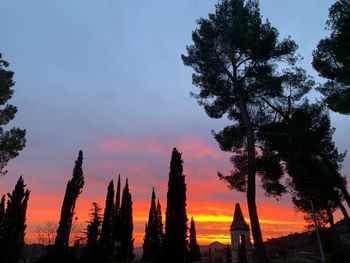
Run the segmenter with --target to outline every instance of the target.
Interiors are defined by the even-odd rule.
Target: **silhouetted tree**
[[[325,101],[331,110],[345,114],[350,114],[350,43],[350,0],[338,0],[333,4],[329,10],[329,18],[327,22],[328,29],[331,29],[331,35],[319,41],[317,48],[313,53],[313,66],[318,72],[320,76],[329,79],[318,89],[325,97]]]
[[[188,262],[187,239],[187,229],[188,231],[187,222],[188,220],[186,210],[186,192],[185,175],[183,175],[183,161],[180,152],[174,147],[171,156],[167,196],[166,219],[165,225],[164,248],[164,261],[169,262]]]
[[[156,206],[156,198],[155,193],[153,187],[152,193],[151,204],[149,213],[148,222],[145,228],[145,233],[143,247],[143,251],[142,260],[149,262],[161,262],[161,258],[162,244],[163,234],[161,214],[159,200]]]
[[[3,253],[4,253],[5,245],[5,228],[4,224],[5,220],[5,195],[3,195],[0,202],[0,257],[4,256]],[[1,249],[2,248],[4,249]]]
[[[0,203],[0,238],[1,240],[1,236],[3,232],[3,225],[5,218],[5,196],[4,194],[1,198]]]
[[[97,203],[93,201],[90,215],[90,219],[87,226],[86,232],[86,236],[87,240],[86,245],[83,250],[83,261],[85,262],[89,262],[93,263],[98,262],[102,262],[101,254],[99,248],[98,240],[101,232],[100,228],[102,221],[100,213],[101,209]]]
[[[285,68],[294,64],[297,60],[295,53],[297,46],[291,39],[278,40],[278,31],[267,21],[262,23],[258,1],[252,0],[222,0],[217,4],[215,14],[209,14],[208,20],[202,18],[197,21],[198,27],[192,34],[193,45],[187,47],[187,55],[182,56],[184,64],[194,69],[193,82],[201,91],[197,94],[193,94],[210,118],[220,118],[225,115],[233,121],[233,125],[225,128],[224,132],[231,140],[231,148],[239,160],[234,157],[233,162],[239,167],[234,174],[246,182],[246,189],[239,189],[246,191],[248,207],[254,241],[256,256],[259,262],[268,262],[261,232],[255,199],[256,195],[256,182],[257,164],[255,147],[260,144],[256,136],[256,131],[262,124],[273,121],[277,110],[271,102],[282,94],[285,87],[282,82],[291,75],[301,75],[306,81],[304,72],[298,68],[289,70],[285,72],[277,72],[278,66],[284,63]],[[277,184],[277,194],[281,194],[284,188]],[[268,153],[267,158],[274,160],[273,153]],[[276,176],[283,176],[277,172]],[[267,181],[267,187],[271,186]]]
[[[312,192],[314,196],[321,195],[317,198],[324,207],[340,207],[350,226],[349,217],[341,202],[343,198],[349,203],[350,198],[346,188],[346,180],[340,173],[341,164],[346,154],[339,153],[332,139],[334,130],[330,125],[330,121],[328,113],[323,104],[310,104],[305,102],[287,118],[267,126],[260,130],[259,135],[267,142],[265,146],[274,152],[278,152],[279,157],[279,161],[284,162],[286,171],[291,178],[293,193],[298,200],[297,194],[303,196],[304,192],[310,199]]]
[[[25,147],[26,141],[25,136],[27,132],[23,129],[13,127],[9,130],[5,130],[4,128],[15,116],[17,109],[15,105],[8,104],[8,100],[12,98],[14,92],[13,87],[16,84],[13,80],[14,72],[7,70],[9,63],[1,58],[2,56],[0,52],[0,106],[2,107],[0,110],[0,176],[5,175],[7,171],[4,169],[9,161],[17,156],[21,150]]]
[[[118,179],[116,193],[116,195],[114,207],[113,221],[112,225],[113,229],[113,245],[115,246],[117,242],[120,242],[120,236],[121,224],[120,205],[120,199],[121,187],[120,176],[119,174]],[[116,252],[118,249],[117,247],[113,247],[114,251]]]
[[[81,192],[84,185],[84,179],[82,166],[83,162],[83,152],[79,151],[78,157],[76,161],[74,166],[72,178],[68,181],[64,198],[61,210],[61,214],[59,224],[55,241],[55,250],[56,256],[54,256],[54,260],[61,261],[60,257],[62,256],[62,261],[65,256],[69,245],[69,238],[72,226],[72,222],[75,211],[75,207],[76,201]]]
[[[161,205],[159,199],[157,201],[157,215],[158,219],[157,220],[159,224],[158,225],[158,234],[159,232],[161,236],[160,237],[161,243],[163,248],[164,237],[163,224],[163,222],[161,209]]]
[[[25,186],[22,175],[17,182],[12,194],[8,194],[7,204],[3,220],[2,232],[0,236],[0,254],[1,262],[7,263],[18,262],[21,260],[22,255],[22,251],[24,244],[25,231],[26,227],[26,213],[30,190],[25,190]],[[1,202],[5,201],[3,198]],[[3,203],[0,205],[3,206]]]
[[[195,223],[195,222],[192,216],[191,221],[190,228],[189,233],[190,231],[189,243],[190,257],[192,261],[201,261],[201,257],[200,248],[197,242]]]
[[[110,261],[112,257],[113,251],[113,232],[112,223],[114,212],[114,185],[113,180],[111,180],[108,186],[104,212],[101,233],[100,242],[100,246],[102,254],[103,257],[105,261]]]
[[[129,191],[128,179],[126,179],[126,183],[124,189],[123,188],[121,207],[120,211],[121,219],[120,234],[121,232],[121,246],[119,252],[117,256],[120,260],[132,261],[134,257],[133,251],[134,247],[133,242],[134,244],[133,233],[133,227],[132,204],[132,199],[131,195]]]

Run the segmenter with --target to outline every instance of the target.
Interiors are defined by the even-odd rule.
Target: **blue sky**
[[[219,130],[227,124],[227,120],[213,120],[206,116],[203,110],[189,94],[197,89],[191,85],[192,70],[182,64],[181,57],[187,45],[191,44],[191,33],[196,27],[195,21],[213,11],[216,1],[202,0],[97,1],[87,0],[61,1],[47,0],[15,1],[0,1],[1,18],[0,29],[0,51],[11,64],[11,68],[15,73],[15,93],[12,101],[18,108],[18,114],[12,124],[27,129],[27,146],[18,158],[10,162],[8,175],[0,179],[0,192],[10,191],[19,175],[23,174],[33,194],[54,192],[61,196],[79,149],[84,149],[86,164],[86,173],[91,179],[91,184],[86,186],[84,198],[90,203],[94,197],[103,199],[107,182],[119,172],[130,178],[136,189],[142,189],[135,193],[135,200],[148,200],[152,185],[158,184],[161,199],[165,197],[168,164],[172,146],[183,145],[185,165],[187,160],[188,169],[199,173],[203,163],[210,164],[214,172],[203,172],[205,178],[216,180],[215,171],[231,169],[227,155],[219,155],[225,158],[214,158],[220,151],[210,132],[213,128]],[[334,1],[324,0],[291,1],[261,0],[261,12],[279,31],[281,37],[291,36],[299,45],[299,52],[304,58],[302,64],[310,75],[321,81],[311,66],[311,54],[318,41],[328,33],[324,29],[329,7]],[[332,113],[332,124],[336,128],[335,139],[340,151],[350,148],[348,130],[350,118]],[[232,199],[244,200],[244,196],[228,191],[223,183],[219,182],[222,188],[216,188],[209,195],[218,202],[227,202],[227,206],[231,207]],[[131,168],[138,162],[153,168],[139,170]],[[344,172],[350,172],[350,160],[347,156],[344,165]],[[207,155],[197,155],[196,147],[209,150]],[[159,147],[151,154],[147,154],[150,145]],[[157,154],[167,150],[167,156]],[[185,146],[194,141],[193,148]],[[39,203],[32,202],[33,210]],[[105,146],[115,145],[115,150]]]

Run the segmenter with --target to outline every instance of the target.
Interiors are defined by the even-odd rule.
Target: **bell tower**
[[[239,203],[236,203],[235,208],[233,221],[230,228],[231,238],[232,262],[233,263],[253,263],[253,250],[252,246],[250,242],[250,230],[249,226],[245,221]]]

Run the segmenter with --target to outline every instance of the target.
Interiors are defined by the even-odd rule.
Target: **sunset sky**
[[[16,159],[9,162],[7,175],[0,178],[0,194],[10,192],[21,174],[31,192],[27,214],[27,234],[29,242],[36,242],[33,233],[38,226],[50,221],[58,222],[66,183],[71,176],[74,163],[80,149],[84,151],[84,164],[85,186],[76,206],[76,215],[81,226],[87,220],[92,201],[97,201],[103,208],[108,182],[121,174],[123,185],[128,177],[133,200],[135,245],[141,246],[148,213],[152,187],[154,186],[164,213],[171,151],[175,146],[183,155],[187,187],[187,210],[189,218],[194,215],[197,228],[197,236],[201,245],[217,240],[225,243],[229,243],[229,226],[231,222],[235,203],[240,202],[244,215],[248,219],[245,195],[228,189],[216,176],[217,171],[228,172],[231,168],[228,153],[222,153],[211,134],[211,130],[219,130],[228,124],[228,120],[214,120],[209,118],[204,111],[188,93],[197,91],[191,83],[192,70],[182,64],[181,57],[187,45],[191,44],[191,33],[196,27],[195,21],[213,11],[216,1],[202,0],[157,0],[137,1],[105,0],[101,1],[85,0],[64,1],[48,0],[15,1],[0,1],[2,21],[0,25],[0,52],[11,65],[10,69],[15,72],[15,92],[12,103],[18,107],[18,115],[10,124],[27,129],[27,146]],[[304,58],[302,64],[317,81],[321,81],[311,66],[311,54],[317,43],[328,32],[324,29],[330,5],[335,1],[327,0],[261,0],[261,12],[279,31],[281,37],[291,36],[299,45],[299,52]],[[264,197],[262,191],[258,190],[258,210],[265,239],[304,229],[303,215],[295,212],[288,195],[279,200]],[[349,132],[350,118],[331,113],[332,123],[336,129],[335,139],[340,151],[350,149]],[[343,167],[343,174],[350,174],[350,158],[346,157]],[[312,92],[311,99],[317,98],[319,94]]]

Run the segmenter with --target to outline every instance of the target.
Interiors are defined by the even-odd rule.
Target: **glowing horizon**
[[[69,1],[4,1],[0,5],[6,26],[0,27],[2,38],[0,53],[10,64],[9,69],[14,71],[14,94],[11,103],[19,108],[16,117],[9,125],[27,129],[27,146],[6,168],[9,174],[0,178],[0,195],[11,192],[20,174],[31,192],[27,213],[27,241],[35,239],[34,230],[48,221],[58,222],[66,184],[71,177],[74,161],[80,148],[84,153],[84,165],[85,186],[77,201],[76,212],[79,224],[84,228],[92,202],[97,202],[103,210],[108,182],[121,174],[123,184],[128,177],[133,200],[135,244],[140,247],[148,214],[152,187],[156,187],[156,194],[161,202],[163,215],[165,210],[170,157],[172,148],[176,146],[183,155],[187,189],[187,212],[189,220],[194,215],[199,243],[206,244],[214,240],[227,242],[235,202],[240,203],[247,222],[249,222],[245,193],[230,190],[217,176],[218,171],[227,174],[232,168],[230,153],[223,153],[211,133],[232,124],[230,119],[210,119],[189,93],[199,91],[191,82],[192,71],[182,63],[181,56],[191,42],[191,33],[196,27],[195,21],[215,11],[215,0],[194,1],[183,0],[173,1],[106,1],[102,2],[77,0],[73,4]],[[299,46],[297,53],[305,58],[300,64],[317,82],[321,82],[311,64],[313,51],[319,40],[329,33],[324,28],[328,15],[328,9],[334,0],[286,1],[274,1],[260,0],[261,14],[277,28],[281,39],[290,36]],[[304,230],[303,214],[295,212],[289,195],[282,197],[280,201],[265,197],[257,177],[257,206],[264,239]],[[334,137],[340,153],[350,148],[350,140],[347,140],[350,117],[330,113],[332,124],[336,129]],[[349,155],[342,165],[342,174],[349,174],[350,168]],[[312,101],[318,95],[312,94]]]

